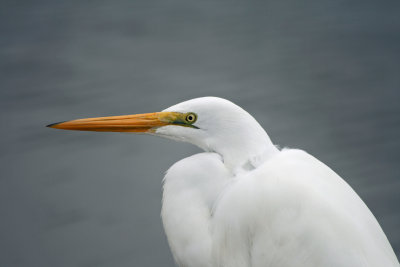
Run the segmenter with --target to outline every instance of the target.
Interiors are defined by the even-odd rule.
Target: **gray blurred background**
[[[154,137],[112,133],[94,133],[59,131],[43,127],[49,123],[77,118],[159,111],[178,102],[196,97],[212,95],[230,99],[249,111],[266,129],[275,144],[305,149],[335,170],[360,194],[380,222],[396,253],[400,255],[400,139],[400,1],[375,1],[365,0],[343,1],[314,0],[232,1],[150,0],[76,1],[45,0],[28,1],[0,1],[0,109],[1,113],[0,152],[0,266],[78,266],[82,267],[97,266],[174,266],[163,232],[160,218],[161,182],[165,170],[177,160],[200,151],[192,146]]]

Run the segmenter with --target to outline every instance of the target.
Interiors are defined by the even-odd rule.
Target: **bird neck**
[[[260,126],[255,129],[248,129],[244,134],[231,135],[227,139],[226,135],[222,141],[210,143],[211,150],[221,155],[222,158],[226,167],[234,174],[245,171],[248,171],[256,168],[273,156],[275,154],[279,152],[278,148],[274,146],[268,135],[261,126]]]

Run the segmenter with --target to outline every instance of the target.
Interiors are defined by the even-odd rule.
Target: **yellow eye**
[[[190,123],[190,124],[194,123],[197,119],[197,115],[194,113],[188,113],[185,118],[186,122]]]

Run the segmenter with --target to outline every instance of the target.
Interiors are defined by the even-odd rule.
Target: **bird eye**
[[[191,123],[191,124],[195,122],[197,118],[197,115],[193,113],[188,113],[186,116],[185,120],[189,123]]]

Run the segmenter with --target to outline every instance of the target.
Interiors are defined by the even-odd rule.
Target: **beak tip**
[[[52,128],[56,128],[53,126],[55,126],[64,122],[66,121],[61,121],[63,122],[59,122],[46,125],[46,127]]]

